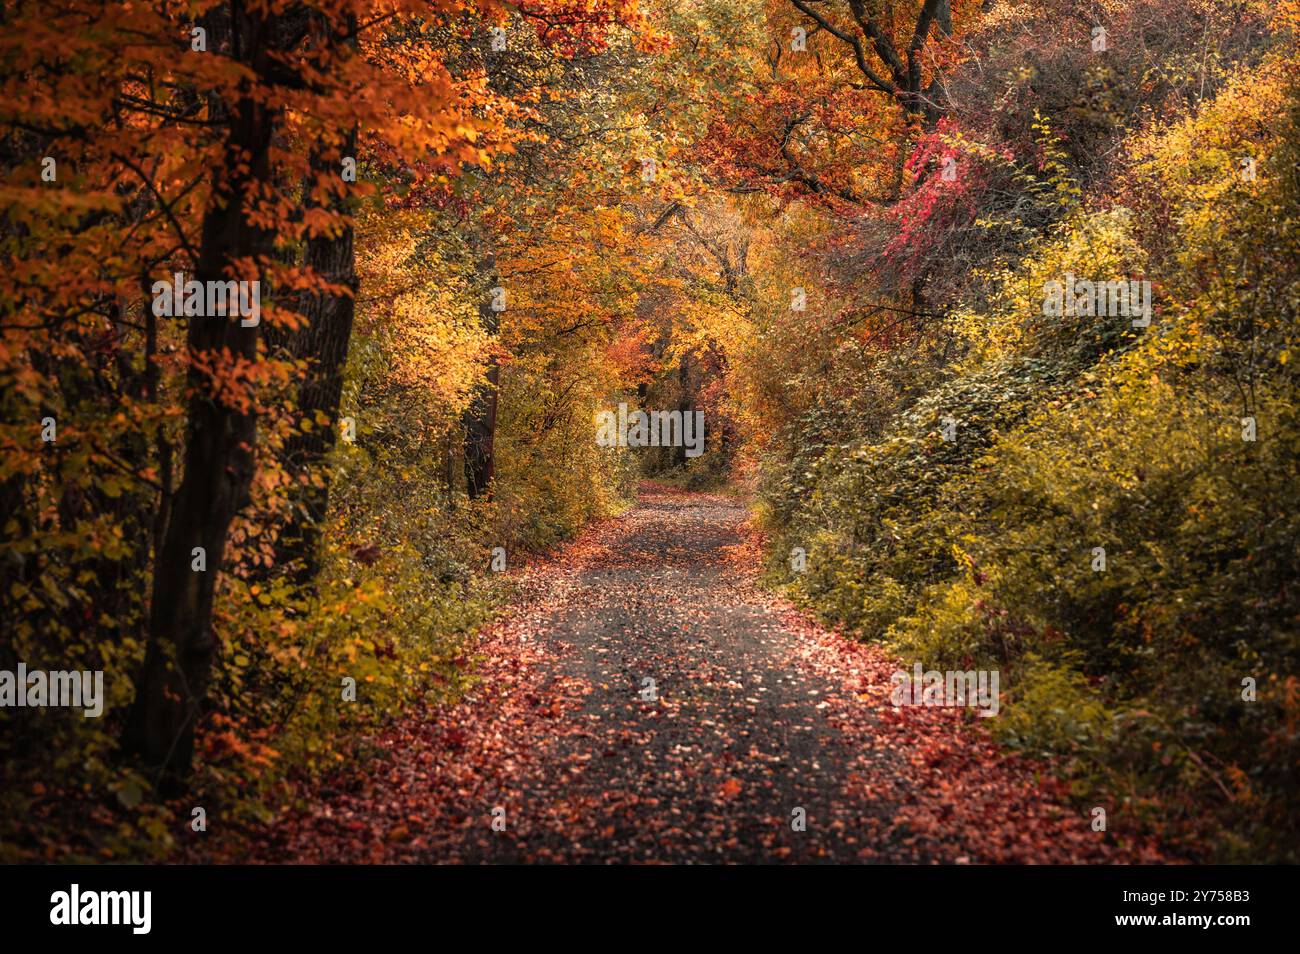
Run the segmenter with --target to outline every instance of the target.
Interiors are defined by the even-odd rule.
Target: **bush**
[[[1117,191],[1138,198],[1135,207],[1078,208],[1047,230],[1013,263],[988,265],[989,294],[955,306],[949,325],[964,347],[944,379],[866,442],[839,452],[821,429],[810,428],[823,452],[766,482],[774,574],[821,612],[929,667],[1001,669],[1006,699],[994,730],[1012,746],[1064,756],[1078,793],[1097,804],[1118,802],[1191,854],[1259,861],[1300,859],[1300,829],[1290,808],[1297,797],[1300,591],[1295,584],[1300,524],[1292,506],[1300,480],[1300,395],[1292,361],[1300,287],[1300,99],[1271,60],[1230,84],[1194,116],[1131,140],[1129,172]],[[1150,328],[1135,334],[1127,319],[1043,317],[1042,284],[1065,273],[1101,278],[1156,275],[1160,312]],[[1242,180],[1235,159],[1247,150],[1259,157],[1260,181]],[[807,547],[809,569],[800,575],[784,567],[791,546]],[[944,416],[958,420],[958,440],[941,440]],[[1165,194],[1173,216],[1156,214]]]

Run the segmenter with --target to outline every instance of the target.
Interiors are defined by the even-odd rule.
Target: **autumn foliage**
[[[1004,713],[980,740],[1057,765],[1064,799],[1122,805],[1120,837],[1193,859],[1295,861],[1299,698],[1295,498],[1300,431],[1295,355],[1300,252],[1300,98],[1296,3],[1151,0],[824,0],[521,0],[262,0],[16,2],[0,10],[0,665],[104,671],[106,714],[0,709],[0,860],[174,858],[192,804],[208,804],[253,831],[380,739],[401,737],[413,706],[439,707],[438,744],[456,731],[455,701],[506,664],[476,659],[473,634],[510,596],[498,573],[626,507],[647,474],[695,489],[735,484],[754,498],[772,586],[907,663],[1003,671]],[[593,442],[593,415],[619,402],[707,415],[706,454],[665,447],[629,455]],[[1044,311],[1043,287],[1066,277],[1150,282],[1152,319]],[[174,282],[255,290],[256,312],[171,307]]]

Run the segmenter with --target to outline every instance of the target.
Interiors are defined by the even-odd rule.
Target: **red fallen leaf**
[[[456,727],[447,729],[443,736],[443,741],[446,746],[451,749],[458,752],[464,750],[467,740],[467,736],[463,729]]]
[[[720,786],[719,791],[721,796],[728,799],[733,798],[741,793],[743,786],[741,782],[734,778],[730,778]]]

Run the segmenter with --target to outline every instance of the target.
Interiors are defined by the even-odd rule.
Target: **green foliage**
[[[1008,708],[1004,716],[993,723],[994,732],[1005,742],[1033,753],[1050,754],[1069,752],[1093,758],[1102,757],[1115,743],[1115,718],[1075,665],[1050,663],[1033,652],[1026,652],[1019,661],[1014,688],[1004,703]]]

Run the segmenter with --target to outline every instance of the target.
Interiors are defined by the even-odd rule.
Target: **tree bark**
[[[694,402],[694,396],[692,388],[691,363],[690,351],[683,353],[679,359],[678,378],[679,389],[678,398],[678,409],[682,417],[683,435],[686,424],[686,417],[693,412]],[[685,467],[689,459],[686,455],[685,441],[681,440],[672,450],[672,456],[673,464],[678,467]]]
[[[499,369],[494,340],[489,356],[483,381],[478,384],[462,419],[464,430],[464,469],[468,496],[472,501],[481,497],[490,498],[495,471],[494,444],[498,401]],[[498,286],[499,278],[494,253],[487,251],[481,255],[478,268],[480,278],[479,287],[485,289],[478,308],[481,327],[491,338],[495,339],[499,331],[498,313],[492,307],[494,298],[492,289]]]
[[[145,660],[124,735],[124,747],[156,772],[165,789],[175,789],[188,773],[192,761],[195,724],[207,690],[215,651],[211,622],[216,579],[223,558],[228,529],[236,512],[246,503],[252,478],[256,420],[250,406],[223,403],[200,363],[218,362],[224,352],[251,362],[257,359],[260,324],[244,327],[237,316],[191,316],[187,332],[188,349],[195,360],[189,374],[188,428],[183,453],[183,473],[155,561]],[[245,96],[228,109],[224,164],[216,173],[212,204],[205,214],[194,275],[199,282],[228,280],[228,268],[238,258],[263,259],[272,249],[273,235],[248,221],[248,197],[270,179],[269,148],[275,115],[265,104]],[[213,23],[237,35],[245,60],[260,74],[269,69],[267,42],[271,21],[238,9],[228,21]],[[207,571],[191,570],[193,548],[204,548]],[[214,103],[214,112],[227,113],[224,104]]]
[[[329,480],[312,481],[313,472],[323,467],[337,441],[339,412],[346,363],[355,314],[355,297],[358,287],[355,265],[354,228],[349,220],[336,235],[319,235],[306,241],[304,268],[328,283],[348,287],[350,294],[304,292],[298,309],[307,319],[307,325],[294,340],[295,357],[308,361],[306,376],[299,389],[298,412],[313,425],[295,434],[286,444],[284,455],[287,470],[300,481],[293,492],[296,513],[277,545],[277,565],[290,567],[293,579],[301,586],[307,585],[317,572],[319,539],[329,503]],[[338,174],[336,158],[313,160],[313,166],[322,174]],[[329,204],[334,213],[345,213],[346,200],[336,195]],[[356,129],[344,141],[344,156],[355,152]],[[330,423],[322,427],[316,420],[322,414]]]

